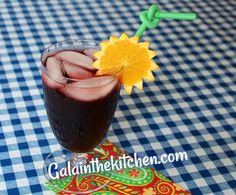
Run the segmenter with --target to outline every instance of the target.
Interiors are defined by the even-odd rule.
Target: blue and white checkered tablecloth
[[[160,71],[156,74],[157,80],[153,82],[145,83],[144,92],[136,90],[131,96],[126,95],[122,89],[120,100],[108,139],[114,143],[124,148],[128,153],[141,152],[151,156],[166,153],[186,151],[189,157],[187,161],[157,165],[155,168],[189,190],[194,194],[235,194],[236,188],[236,152],[236,36],[236,0],[210,0],[206,1],[198,0],[160,0],[156,2],[164,11],[197,12],[199,17],[197,21],[161,21],[158,28],[146,32],[142,39],[151,42],[151,48],[159,53],[156,61],[160,66]],[[139,26],[139,12],[155,1],[110,1],[54,0],[0,0],[0,83],[0,158],[1,162],[0,171],[0,195],[8,194],[12,195],[23,194],[51,194],[43,185],[45,180],[42,170],[44,158],[51,152],[60,147],[50,128],[43,103],[42,87],[39,68],[40,64],[40,54],[43,48],[51,43],[67,39],[73,39],[82,38],[99,40],[108,38],[111,34],[118,35],[123,31],[133,34]]]

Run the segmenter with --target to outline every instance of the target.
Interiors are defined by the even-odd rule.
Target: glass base
[[[85,194],[93,192],[103,188],[108,184],[111,179],[112,175],[112,171],[104,172],[101,168],[102,164],[109,160],[109,156],[104,153],[102,149],[95,149],[88,153],[83,153],[75,154],[64,148],[59,149],[53,152],[47,156],[44,162],[43,170],[48,182],[46,183],[47,187],[56,193],[59,192],[78,194]],[[100,162],[99,166],[94,162]]]

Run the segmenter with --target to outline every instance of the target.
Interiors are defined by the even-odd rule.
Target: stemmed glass
[[[53,182],[48,173],[48,169],[53,162],[58,164],[57,170],[67,166],[69,161],[71,169],[75,166],[85,165],[89,163],[88,153],[93,154],[98,153],[106,159],[110,158],[105,153],[98,149],[95,149],[103,140],[109,128],[113,118],[119,97],[120,85],[119,79],[117,75],[113,75],[97,77],[93,68],[82,65],[81,74],[83,76],[85,70],[94,75],[88,78],[74,78],[69,77],[63,65],[64,61],[62,60],[55,60],[54,57],[59,53],[65,51],[70,51],[85,54],[90,49],[98,48],[96,41],[80,40],[70,40],[53,44],[44,50],[41,57],[42,66],[41,67],[41,72],[43,87],[45,105],[50,125],[55,136],[63,148],[60,149],[48,155],[44,163],[44,172],[48,179]],[[88,186],[80,191],[74,191],[66,190],[66,192],[83,194],[97,190],[105,185],[109,181],[109,177],[104,183],[99,186],[88,187],[90,181],[86,180],[81,186]],[[61,186],[55,186],[59,191]],[[49,58],[54,64],[50,65]],[[56,175],[56,169],[52,174]],[[89,57],[93,59],[94,57],[90,55]],[[48,62],[50,66],[46,66]]]

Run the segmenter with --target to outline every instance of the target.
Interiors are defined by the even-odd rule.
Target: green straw
[[[187,20],[195,20],[197,17],[198,16],[194,13],[187,13],[169,12],[161,12],[157,5],[154,4],[150,6],[148,10],[146,10],[142,11],[140,15],[140,19],[142,22],[142,23],[135,35],[141,37],[144,32],[147,28],[151,29],[157,27],[161,19],[168,19]]]

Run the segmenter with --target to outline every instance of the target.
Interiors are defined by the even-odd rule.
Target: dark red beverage
[[[94,60],[90,50],[80,49],[78,50],[63,50],[50,53],[43,57],[42,78],[43,84],[45,105],[51,127],[60,144],[71,151],[76,153],[92,151],[102,140],[105,136],[111,123],[118,101],[120,88],[120,84],[116,76],[96,76],[96,70],[91,65]]]

